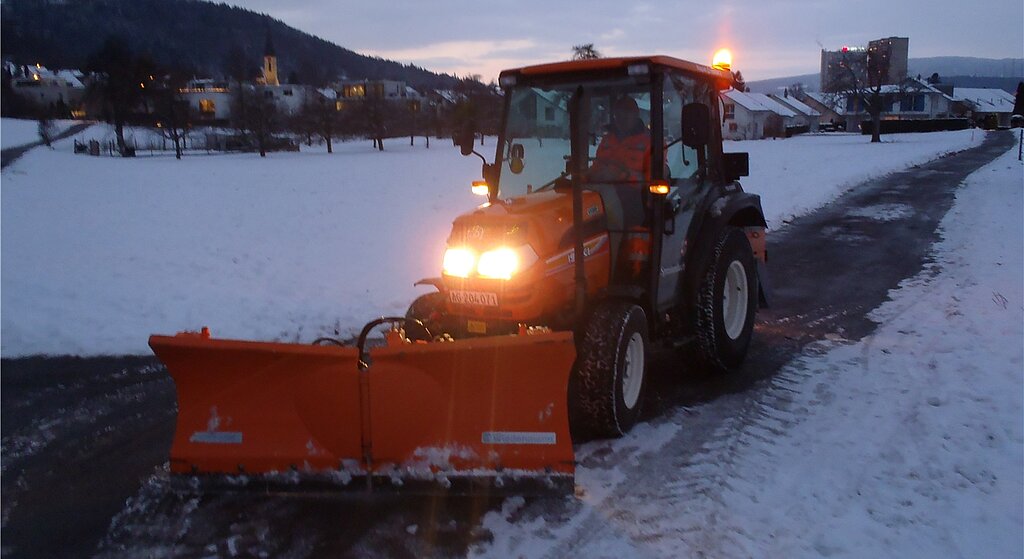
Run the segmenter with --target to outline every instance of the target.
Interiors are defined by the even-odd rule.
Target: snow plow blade
[[[173,473],[234,474],[299,477],[304,473],[345,483],[364,476],[369,486],[381,482],[399,486],[412,479],[447,486],[459,478],[498,478],[499,484],[531,477],[573,483],[574,460],[567,413],[567,383],[576,353],[571,332],[551,332],[532,335],[500,336],[445,342],[392,345],[372,350],[371,364],[360,371],[357,348],[211,339],[206,335],[150,336],[149,344],[175,381],[178,403],[176,430],[169,458]]]

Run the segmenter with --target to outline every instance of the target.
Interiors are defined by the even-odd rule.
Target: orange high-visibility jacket
[[[596,180],[612,182],[649,181],[651,164],[650,151],[650,140],[648,131],[645,129],[640,132],[629,136],[622,137],[610,132],[603,137],[596,153],[595,159],[590,174]]]

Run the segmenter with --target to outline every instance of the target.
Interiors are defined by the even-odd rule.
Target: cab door
[[[710,84],[685,75],[671,73],[665,76],[662,95],[663,113],[663,142],[665,169],[671,188],[665,199],[665,222],[660,261],[656,270],[659,275],[657,303],[659,312],[678,305],[683,274],[686,234],[693,220],[698,203],[710,183],[707,178],[706,163],[708,159],[705,146],[698,149],[686,146],[682,143],[682,107],[688,103],[709,101],[712,93]]]

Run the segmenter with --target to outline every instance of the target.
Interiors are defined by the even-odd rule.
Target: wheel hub
[[[625,354],[624,372],[622,379],[622,390],[625,406],[629,409],[633,409],[637,403],[643,381],[645,361],[643,338],[639,332],[634,332],[628,343]]]
[[[742,333],[746,325],[749,295],[748,291],[749,287],[745,268],[739,260],[733,260],[727,270],[723,292],[722,310],[725,330],[730,339],[737,339]]]

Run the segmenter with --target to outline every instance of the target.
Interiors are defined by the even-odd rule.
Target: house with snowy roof
[[[998,127],[1009,127],[1015,99],[1014,95],[1001,89],[979,88],[969,88],[953,87],[952,99],[961,106],[960,114],[971,119],[976,122],[984,122],[988,119],[994,119]]]
[[[81,106],[86,93],[85,74],[76,70],[51,70],[39,64],[31,66],[5,63],[4,71],[10,76],[13,93],[37,106],[52,111],[55,116],[85,116]]]
[[[953,98],[931,84],[917,78],[908,78],[898,84],[889,84],[881,86],[880,93],[883,98],[882,120],[922,120],[945,119],[953,117]],[[822,112],[823,122],[826,115],[830,119],[835,118],[836,122],[845,121],[847,131],[857,131],[862,123],[870,120],[870,116],[862,99],[853,93],[808,93],[803,99],[806,103]]]
[[[796,112],[765,94],[742,92],[735,90],[730,90],[722,93],[721,97],[723,112],[722,134],[724,139],[739,140],[762,139],[768,137],[786,137],[786,128],[795,126]]]
[[[818,132],[821,113],[808,105],[802,102],[786,92],[781,96],[774,94],[769,94],[769,97],[796,113],[796,117],[793,120],[795,127],[806,127],[806,131],[811,132]]]
[[[836,93],[810,92],[805,92],[799,95],[799,100],[819,113],[819,130],[835,130],[837,126],[845,122],[845,110],[846,98]]]

